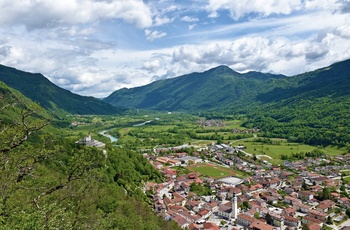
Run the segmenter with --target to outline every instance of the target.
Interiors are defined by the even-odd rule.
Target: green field
[[[222,178],[235,175],[236,173],[232,170],[231,169],[216,165],[207,163],[203,163],[205,164],[199,164],[193,165],[188,167],[189,170],[194,171],[201,173],[203,176],[215,178],[215,179]]]
[[[254,141],[254,139],[250,140],[238,141],[233,144],[236,145],[243,145],[247,148],[245,150],[247,153],[254,154],[260,157],[261,159],[266,160],[273,164],[279,164],[283,161],[279,158],[282,154],[286,155],[290,155],[294,153],[307,152],[311,152],[318,147],[297,143],[290,143],[283,139],[270,139],[280,144],[268,144]],[[329,155],[339,155],[345,152],[345,148],[341,148],[330,146],[321,149],[323,152]]]

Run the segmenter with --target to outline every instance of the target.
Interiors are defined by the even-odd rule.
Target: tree
[[[268,212],[265,217],[265,219],[267,223],[268,224],[273,225],[273,220],[270,214]]]
[[[246,210],[250,208],[250,205],[248,201],[243,201],[242,206],[242,208]]]
[[[260,219],[260,213],[259,212],[255,212],[254,217],[254,218],[259,219]]]
[[[324,189],[319,193],[319,197],[322,201],[323,200],[331,199],[331,189],[327,187],[322,188]]]
[[[333,223],[333,221],[331,217],[329,215],[326,221],[327,224],[332,225]]]
[[[347,208],[346,210],[346,214],[349,218],[350,216],[350,208]]]

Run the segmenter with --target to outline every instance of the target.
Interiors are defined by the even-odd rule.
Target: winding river
[[[106,137],[107,137],[111,140],[112,144],[113,142],[117,142],[118,140],[119,139],[115,137],[105,133],[109,131],[110,130],[104,130],[98,133]]]

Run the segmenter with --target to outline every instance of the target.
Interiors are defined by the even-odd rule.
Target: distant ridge
[[[80,96],[57,86],[51,82],[41,74],[37,73],[35,74],[22,71],[13,68],[0,65],[0,81],[17,90],[32,100],[38,103],[43,107],[51,111],[58,111],[63,110],[69,113],[76,114],[114,114],[121,110],[119,110],[113,106],[93,97]]]
[[[239,73],[226,66],[219,66],[201,73],[192,73],[174,78],[157,81],[145,86],[129,89],[122,89],[114,92],[103,100],[116,106],[120,106],[130,108],[146,109],[165,110],[181,110],[186,111],[215,109],[230,106],[245,106],[248,102],[254,102],[254,98],[260,93],[266,93],[280,85],[283,86],[287,85],[286,77],[282,75],[277,75],[251,72],[244,74]],[[282,79],[278,84],[270,79]]]
[[[349,87],[350,60],[346,60],[317,70],[289,77],[279,74],[262,73],[253,71],[241,74],[233,70],[226,66],[219,66],[201,73],[194,73],[188,74],[174,78],[156,81],[144,86],[128,89],[117,90],[103,100],[113,105],[129,108],[163,110],[174,110],[191,112],[198,111],[206,111],[225,110],[235,112],[246,111],[259,106],[264,106],[273,103],[279,102],[283,100],[293,100],[310,99],[328,96],[332,95],[334,97],[345,95],[349,96],[350,92]]]

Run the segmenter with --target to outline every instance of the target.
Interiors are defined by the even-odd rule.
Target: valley
[[[57,87],[43,76],[1,66],[0,81],[0,117],[1,123],[0,164],[2,190],[0,194],[0,220],[5,228],[50,229],[60,228],[73,229],[245,229],[307,229],[314,226],[324,229],[338,229],[345,226],[350,216],[350,156],[350,126],[348,122],[350,105],[349,80],[349,59],[321,69],[291,77],[253,72],[241,74],[225,66],[220,66],[201,73],[194,73],[171,79],[157,81],[139,88],[116,91],[102,101],[98,99],[76,95]],[[37,88],[31,88],[33,78]]]
[[[165,182],[159,183],[149,182],[145,183],[143,190],[153,201],[153,207],[158,214],[166,219],[170,218],[183,228],[198,228],[208,222],[219,228],[243,228],[253,224],[254,220],[248,221],[249,225],[243,220],[250,220],[248,212],[254,215],[272,215],[271,222],[264,225],[266,228],[276,226],[285,229],[303,227],[310,221],[323,223],[325,216],[331,214],[333,221],[323,228],[336,229],[344,225],[347,218],[345,214],[349,204],[343,202],[340,198],[347,195],[350,188],[347,184],[348,178],[346,169],[350,169],[349,158],[346,148],[337,146],[314,146],[287,141],[287,139],[262,137],[262,130],[257,127],[248,130],[242,126],[246,118],[222,120],[218,119],[210,120],[200,117],[174,113],[170,114],[157,112],[154,114],[134,115],[126,117],[114,118],[109,121],[105,117],[102,126],[118,126],[109,130],[118,135],[118,145],[122,148],[131,148],[147,159],[165,178]],[[232,206],[231,200],[236,195],[238,199],[238,217],[232,218],[232,210],[225,214],[226,207]],[[326,198],[321,197],[325,189],[330,189],[333,195]],[[90,125],[85,124],[74,128],[74,132],[80,132]],[[283,208],[296,208],[293,215],[286,213]],[[330,203],[325,212],[321,210],[328,199]],[[113,123],[119,119],[123,120],[124,125]],[[135,121],[141,122],[142,126],[135,126]],[[310,197],[304,197],[307,190]],[[155,122],[147,122],[150,118]]]

